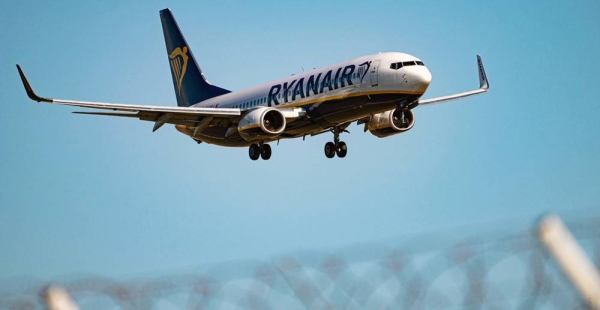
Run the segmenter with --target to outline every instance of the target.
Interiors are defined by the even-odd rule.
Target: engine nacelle
[[[368,128],[371,133],[372,134],[380,138],[386,137],[408,131],[414,126],[415,120],[413,112],[410,110],[398,110],[396,109],[373,115],[368,123]]]
[[[261,107],[248,112],[247,114],[243,116],[238,125],[238,132],[242,138],[248,141],[252,141],[267,138],[271,138],[280,134],[283,132],[286,126],[286,120],[283,114],[278,110],[274,108]]]

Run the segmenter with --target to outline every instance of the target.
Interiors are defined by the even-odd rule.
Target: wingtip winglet
[[[480,83],[480,89],[485,89],[485,90],[489,89],[489,82],[486,75],[482,60],[480,55],[477,55],[478,70]]]
[[[35,101],[40,102],[44,101],[45,102],[52,102],[52,100],[47,98],[39,97],[33,90],[24,73],[19,64],[16,64],[19,74],[26,92],[29,98]]]

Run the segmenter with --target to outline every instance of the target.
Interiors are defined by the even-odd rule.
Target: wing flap
[[[171,114],[168,118],[166,117],[160,121],[160,118],[167,114],[164,113],[143,111],[136,113],[122,113],[100,112],[84,112],[76,111],[78,112],[71,112],[75,114],[88,115],[111,116],[118,117],[137,118],[140,120],[154,122],[159,125],[153,130],[155,131],[163,125],[166,124],[170,124],[190,126],[194,127],[201,123],[202,119],[211,118],[213,116],[179,114],[175,113]]]
[[[121,113],[101,112],[86,112],[76,111],[71,113],[74,113],[72,114],[92,115],[107,116],[126,117],[136,118],[138,117],[138,113]]]

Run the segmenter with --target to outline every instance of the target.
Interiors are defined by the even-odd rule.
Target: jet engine
[[[391,136],[400,133],[408,131],[414,126],[415,120],[413,112],[410,110],[401,110],[396,109],[373,115],[367,124],[368,129],[370,133],[380,138]]]
[[[238,132],[242,138],[248,141],[252,141],[267,138],[271,138],[280,134],[283,132],[286,126],[286,120],[283,114],[278,110],[274,108],[261,107],[250,111],[245,115],[243,116],[238,125]]]

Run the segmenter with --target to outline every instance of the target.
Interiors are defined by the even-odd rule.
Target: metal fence
[[[0,309],[45,309],[44,297],[49,284],[58,285],[66,290],[80,309],[589,309],[539,241],[534,230],[498,238],[467,238],[442,248],[426,248],[410,246],[362,245],[330,253],[304,253],[285,256],[262,262],[240,262],[213,266],[199,272],[120,281],[96,277],[83,277],[75,279],[62,279],[51,283],[24,282],[18,283],[9,281],[0,290]],[[598,267],[600,258],[600,217],[567,223],[572,233]]]

